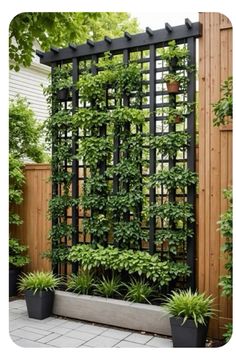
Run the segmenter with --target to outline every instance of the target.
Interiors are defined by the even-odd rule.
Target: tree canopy
[[[22,13],[13,18],[10,24],[9,31],[9,54],[11,62],[10,69],[20,70],[20,65],[27,67],[31,64],[34,53],[34,44],[38,43],[42,50],[48,50],[53,46],[61,47],[66,46],[70,43],[79,44],[85,42],[88,38],[96,41],[102,40],[105,35],[112,37],[122,36],[124,31],[128,31],[131,33],[136,33],[140,30],[136,19],[130,17],[129,13],[123,12],[56,12],[52,13],[42,12],[34,12],[32,13]]]

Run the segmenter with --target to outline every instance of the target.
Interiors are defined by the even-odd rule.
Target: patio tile
[[[22,327],[22,330],[29,332],[35,333],[38,334],[42,334],[42,336],[48,335],[49,333],[49,331],[44,330],[40,328],[41,329],[29,326],[25,326],[27,327]]]
[[[63,324],[63,328],[71,329],[72,330],[80,327],[84,325],[82,322],[78,321],[74,320],[76,321],[68,320],[67,322]]]
[[[104,333],[103,331],[102,335],[105,336],[113,338],[122,340],[123,339],[129,336],[132,332],[118,329],[108,328],[110,329],[107,329]]]
[[[67,333],[66,336],[69,337],[80,339],[84,341],[86,341],[90,340],[98,335],[94,333],[89,332],[91,333],[85,332],[81,332],[79,328],[78,330],[72,330],[72,331]]]
[[[115,346],[115,345],[119,343],[120,340],[118,339],[106,337],[102,335],[100,335],[96,337],[87,342],[86,341],[86,345],[88,345],[92,347],[100,348],[104,348],[106,347],[110,348]]]
[[[47,343],[52,340],[57,338],[61,335],[57,333],[51,333],[38,340],[38,342],[43,343]]]
[[[12,334],[17,336],[21,338],[32,340],[36,340],[42,338],[44,335],[38,333],[34,333],[29,331],[26,331],[22,329],[18,329],[14,331],[13,330]]]
[[[126,341],[134,342],[135,343],[144,344],[148,342],[149,340],[153,338],[153,336],[149,335],[144,335],[137,333],[132,333],[131,335],[126,338]]]
[[[120,342],[114,347],[119,348],[137,348],[141,347],[144,348],[148,347],[146,345],[137,343],[131,342],[124,340]]]
[[[47,344],[56,347],[70,347],[72,348],[80,346],[85,342],[81,340],[65,336],[61,336],[53,340],[48,342]]]
[[[40,347],[48,347],[52,348],[52,346],[45,344],[37,342],[32,341],[27,339],[22,339],[18,341],[14,344],[16,344],[21,347],[37,348]]]
[[[106,332],[107,327],[103,327],[94,325],[89,325],[85,324],[87,325],[82,325],[79,329],[80,331],[90,333],[96,334],[98,335],[104,332],[105,330]]]
[[[158,337],[154,337],[145,344],[155,347],[163,348],[168,347],[173,347],[173,345],[172,340],[165,338]]]
[[[71,329],[62,327],[63,326],[55,326],[57,327],[52,327],[50,328],[50,332],[57,333],[57,334],[66,335],[69,331],[70,333]]]

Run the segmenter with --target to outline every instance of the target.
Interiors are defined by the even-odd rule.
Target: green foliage
[[[64,237],[71,239],[72,235],[72,234],[74,230],[73,226],[64,222],[62,222],[55,225],[53,225],[49,233],[49,238],[55,240],[59,240]]]
[[[181,66],[185,66],[186,64],[186,59],[188,59],[189,55],[189,49],[184,46],[177,45],[175,40],[173,40],[168,42],[168,47],[164,48],[161,48],[160,51],[161,58],[166,61],[168,65],[173,65],[173,59],[176,60],[176,65]]]
[[[221,84],[222,97],[217,103],[213,104],[213,111],[215,115],[215,117],[213,120],[213,125],[216,126],[224,125],[228,123],[229,122],[227,118],[230,117],[232,118],[233,114],[233,99],[232,95],[233,85],[233,79],[234,78],[230,77],[228,79],[224,81],[222,85]]]
[[[178,151],[182,151],[189,145],[190,135],[184,132],[172,132],[161,136],[150,137],[150,147],[155,148],[159,151],[158,152],[164,155],[168,155],[169,157],[173,157],[177,155]]]
[[[45,258],[49,259],[52,263],[54,265],[58,263],[66,263],[69,252],[69,251],[68,247],[63,244],[60,244],[53,248],[54,249],[47,250],[42,253],[42,257]]]
[[[14,224],[18,225],[22,223],[22,221],[19,215],[15,213],[12,207],[17,204],[21,204],[23,200],[23,193],[22,188],[25,181],[25,179],[22,168],[23,168],[23,165],[19,158],[14,155],[15,154],[10,153],[9,156],[9,202],[10,206],[9,215],[9,224]]]
[[[111,142],[109,138],[97,137],[95,137],[91,136],[93,137],[88,137],[83,139],[79,148],[77,157],[78,159],[83,158],[84,162],[84,163],[93,168],[97,165],[99,161],[103,161],[105,159],[109,159],[111,156],[112,150],[112,146]]]
[[[76,205],[79,203],[78,199],[73,198],[66,195],[62,195],[64,196],[57,196],[53,198],[49,201],[49,207],[50,217],[63,217],[66,209],[69,207],[73,207],[71,206]]]
[[[186,76],[182,73],[167,73],[163,78],[164,82],[170,83],[177,82],[180,84],[180,89],[182,90],[186,90],[187,86],[187,84],[189,81],[188,77]]]
[[[110,112],[98,111],[96,109],[90,108],[79,108],[74,114],[72,120],[73,118],[73,122],[72,124],[74,128],[75,129],[80,128],[86,130],[99,129],[97,128],[101,127],[106,124],[109,124],[111,120],[111,116]]]
[[[232,261],[232,255],[233,249],[232,251],[233,244],[232,240],[233,236],[233,209],[232,192],[231,188],[224,191],[224,196],[228,201],[229,205],[227,211],[221,215],[221,218],[219,222],[221,234],[225,239],[222,249],[226,257],[225,270],[226,268],[226,274],[220,277],[220,281],[219,284],[222,289],[222,296],[231,297],[233,289],[232,278],[232,270],[233,266]]]
[[[168,251],[173,254],[177,256],[178,246],[182,243],[186,242],[187,238],[193,236],[193,231],[190,229],[181,229],[177,230],[167,229],[162,229],[157,232],[155,236],[155,243],[158,245],[162,245],[164,242],[168,242]]]
[[[119,291],[122,285],[121,282],[120,277],[113,274],[111,278],[103,276],[102,274],[102,279],[94,286],[96,287],[95,294],[98,295],[103,296],[107,298],[113,298],[119,296],[121,296],[121,293]]]
[[[112,214],[114,218],[121,216],[130,211],[136,212],[135,211],[138,205],[142,202],[143,198],[143,194],[137,190],[138,191],[132,190],[134,191],[130,190],[128,193],[124,190],[110,196],[108,202],[108,211]]]
[[[150,217],[157,216],[163,219],[175,222],[181,221],[185,221],[194,222],[194,219],[193,208],[191,204],[182,202],[177,203],[175,202],[166,202],[160,205],[156,204],[151,204],[149,207],[148,212]]]
[[[15,101],[11,100],[9,107],[9,151],[17,158],[29,158],[36,162],[42,162],[44,158],[43,146],[40,143],[41,128],[40,124],[36,120],[33,111],[32,111],[24,98],[18,98]]]
[[[21,244],[20,244],[19,240],[12,238],[10,238],[9,241],[9,266],[12,267],[22,267],[30,262],[30,260],[28,256],[24,255],[28,248],[29,247]]]
[[[86,295],[90,294],[92,290],[94,287],[94,279],[93,275],[90,271],[86,270],[81,270],[78,275],[74,274],[72,274],[69,278],[67,282],[67,290],[71,290],[79,294],[86,294]]]
[[[36,292],[41,290],[52,291],[61,284],[61,278],[57,277],[50,272],[37,271],[35,272],[31,272],[27,274],[23,273],[19,280],[19,291],[22,292],[26,290],[32,290],[35,294]]]
[[[9,31],[9,54],[11,61],[10,69],[20,70],[20,65],[27,66],[31,64],[34,53],[33,46],[34,42],[38,43],[43,50],[49,50],[53,46],[66,46],[70,43],[84,43],[88,37],[96,41],[103,40],[105,35],[113,37],[122,36],[125,30],[136,34],[139,30],[138,24],[136,19],[130,17],[129,13],[123,12],[47,12],[25,12],[19,14],[11,20]]]
[[[68,260],[72,262],[79,262],[82,267],[89,269],[102,267],[102,268],[120,272],[125,269],[130,274],[139,274],[158,282],[159,286],[167,285],[171,279],[174,279],[179,276],[189,276],[189,271],[188,266],[183,264],[177,264],[165,261],[160,261],[157,255],[153,255],[153,256],[146,252],[129,250],[121,250],[112,246],[109,246],[105,248],[100,245],[95,249],[90,245],[80,244],[71,247],[68,257]]]
[[[114,222],[113,234],[115,243],[116,242],[118,242],[120,248],[129,248],[130,246],[134,246],[135,248],[139,248],[141,240],[147,240],[148,236],[146,232],[141,228],[141,224],[140,221],[135,219],[136,220],[124,221]]]
[[[193,104],[186,103],[182,103],[175,107],[169,107],[166,109],[164,109],[164,113],[167,114],[166,121],[167,122],[170,124],[178,122],[183,122],[192,111],[194,109],[192,108]]]
[[[197,328],[199,324],[205,325],[207,319],[213,316],[214,312],[212,308],[213,300],[212,296],[207,296],[203,293],[200,294],[196,292],[192,293],[190,289],[187,290],[172,291],[171,295],[164,300],[164,306],[169,313],[173,316],[183,318],[182,326],[189,319],[194,321]]]
[[[150,303],[148,299],[152,295],[153,291],[153,288],[148,284],[150,283],[143,281],[145,280],[140,280],[132,279],[130,283],[128,284],[124,284],[124,285],[127,289],[127,293],[125,297],[128,300],[134,302],[142,303],[146,302]]]
[[[153,175],[149,177],[148,185],[153,187],[155,186],[159,186],[163,185],[164,186],[169,190],[173,188],[176,189],[180,188],[179,189],[183,190],[188,186],[196,184],[198,179],[196,173],[192,171],[181,166],[177,165],[167,170],[164,169]]]
[[[225,326],[226,331],[223,335],[224,339],[225,339],[226,343],[229,342],[230,338],[231,339],[233,332],[233,324],[231,323],[227,323]]]
[[[85,232],[96,236],[96,237],[101,243],[106,240],[106,235],[110,228],[108,220],[105,216],[104,214],[97,214],[99,215],[94,215],[91,217],[87,219],[83,219],[83,224],[84,230]]]
[[[116,125],[122,126],[126,123],[128,123],[138,125],[142,125],[145,121],[145,116],[144,112],[140,109],[127,107],[119,107],[115,109],[111,112],[112,122]]]

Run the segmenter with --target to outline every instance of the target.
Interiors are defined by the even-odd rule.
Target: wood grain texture
[[[200,21],[203,26],[203,32],[202,36],[199,40],[199,191],[198,208],[200,212],[198,216],[197,255],[198,268],[198,289],[212,295],[215,299],[215,307],[219,311],[217,317],[210,322],[210,330],[209,335],[215,338],[221,338],[223,331],[223,325],[229,321],[232,316],[231,302],[227,299],[221,296],[221,291],[218,285],[220,275],[223,275],[225,271],[224,266],[225,260],[221,252],[221,248],[223,240],[218,229],[217,221],[222,213],[227,209],[227,203],[223,197],[222,191],[232,184],[232,125],[229,125],[223,129],[213,126],[213,121],[214,115],[212,111],[212,104],[218,101],[221,96],[220,87],[221,83],[232,74],[232,27],[229,20],[224,16],[218,13],[200,13]]]

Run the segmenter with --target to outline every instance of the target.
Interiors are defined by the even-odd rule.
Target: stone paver
[[[9,317],[9,327],[11,340],[17,345],[23,347],[31,347],[35,348],[39,347],[62,348],[73,348],[77,347],[88,348],[140,348],[168,348],[172,347],[172,340],[162,337],[156,335],[144,334],[134,331],[96,324],[90,323],[83,321],[68,319],[52,316],[43,320],[39,320],[28,318],[25,300],[20,299],[9,302],[9,308],[10,312]]]
[[[105,348],[105,347],[109,348],[113,347],[121,341],[118,339],[107,337],[101,335],[99,336],[98,336],[93,339],[92,339],[85,344],[87,345],[98,348]]]

